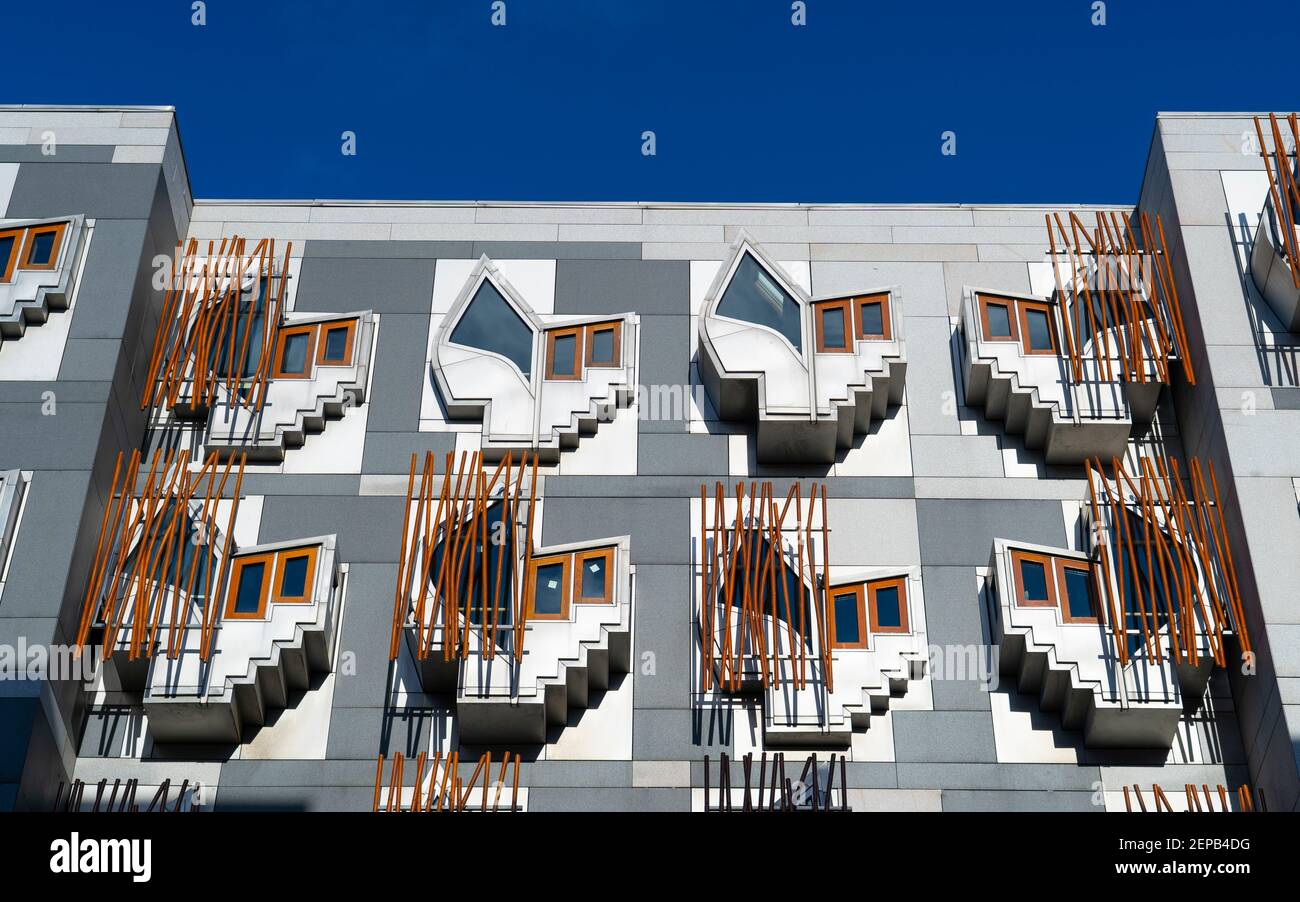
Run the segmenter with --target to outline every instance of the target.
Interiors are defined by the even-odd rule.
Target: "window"
[[[613,582],[611,574],[613,567],[613,548],[605,548],[591,551],[578,552],[575,556],[574,598],[580,603],[613,603]]]
[[[750,253],[744,253],[716,308],[717,314],[772,329],[785,337],[798,353],[802,351],[800,305]]]
[[[1052,309],[1048,304],[1022,301],[1019,304],[1023,342],[1023,349],[1026,354],[1056,354],[1055,330],[1052,321]]]
[[[865,593],[863,584],[853,586],[835,587],[831,589],[833,630],[831,648],[865,648],[867,643],[866,628]]]
[[[907,611],[906,578],[892,578],[867,583],[867,591],[871,631],[878,633],[909,633],[909,623]]]
[[[51,225],[28,228],[26,246],[21,268],[31,270],[52,270],[56,266],[63,234],[67,223],[59,223]]]
[[[0,230],[0,282],[7,282],[11,281],[23,235],[23,229]]]
[[[239,557],[234,560],[230,581],[230,587],[225,616],[232,619],[261,619],[265,614],[269,584],[268,575],[272,568],[275,555],[269,553]]]
[[[263,307],[254,308],[251,302],[243,302],[237,312],[222,318],[215,330],[209,357],[212,372],[223,378],[228,377],[233,369],[240,378],[250,378],[256,373],[262,356],[265,317]],[[240,360],[242,365],[231,365]],[[230,323],[233,317],[234,323],[233,330]]]
[[[1066,622],[1077,623],[1099,623],[1092,569],[1086,562],[1061,558],[1056,558],[1056,576],[1062,599],[1063,618]]]
[[[569,618],[569,585],[568,572],[571,555],[559,555],[534,559],[530,562],[528,588],[528,616],[532,619],[564,620]]]
[[[317,546],[280,552],[277,555],[277,572],[275,586],[271,600],[276,603],[306,603],[312,600],[317,553]]]
[[[588,367],[621,367],[621,323],[614,322],[590,325],[586,327],[586,357],[585,362]]]
[[[889,293],[883,293],[854,298],[857,339],[862,340],[892,340],[892,329],[889,308]]]
[[[849,339],[849,321],[850,309],[847,301],[832,301],[815,304],[816,348],[818,353],[851,352],[852,348]]]
[[[582,379],[581,358],[582,328],[566,328],[546,331],[547,349],[545,379],[572,381]]]
[[[273,378],[310,378],[311,372],[312,349],[315,341],[316,326],[285,327],[280,332],[277,344],[276,359]]]
[[[356,320],[320,324],[319,355],[316,362],[320,365],[351,366]]]
[[[501,355],[518,367],[525,379],[530,378],[533,355],[533,330],[489,281],[484,280],[451,332],[450,341],[455,343]]]
[[[1027,606],[1055,606],[1056,602],[1054,581],[1052,575],[1052,561],[1048,556],[1024,551],[1012,551],[1012,559],[1016,585],[1017,598],[1020,604]]]
[[[980,311],[983,339],[987,341],[1017,341],[1016,319],[1012,312],[1015,304],[1013,299],[981,294],[977,296]]]

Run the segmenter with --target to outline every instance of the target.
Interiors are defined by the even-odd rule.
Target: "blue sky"
[[[507,25],[491,25],[491,0],[297,0],[290,2],[207,0],[207,25],[191,26],[190,0],[135,2],[5,3],[0,28],[7,36],[5,102],[176,105],[194,191],[200,197],[841,202],[1134,202],[1157,110],[1267,110],[1295,106],[1294,0],[1240,0],[1236,2],[1107,0],[1105,27],[1091,25],[1091,0],[923,3],[876,0],[807,0],[807,25],[792,26],[790,0],[506,0]],[[956,132],[956,156],[941,155],[941,132]],[[357,133],[357,155],[339,152],[344,130]],[[641,133],[655,131],[657,155],[641,155]]]

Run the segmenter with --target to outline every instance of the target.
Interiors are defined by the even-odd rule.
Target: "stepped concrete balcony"
[[[88,228],[84,217],[79,215],[37,220],[0,220],[0,341],[19,339],[30,324],[46,323],[51,312],[66,311],[72,297],[76,276],[88,242]]]
[[[723,517],[703,534],[697,597],[705,600],[696,612],[701,641],[701,695],[714,691],[725,697],[753,698],[761,703],[764,747],[849,747],[854,733],[869,729],[872,716],[885,713],[893,700],[907,694],[909,683],[925,678],[928,657],[920,567],[853,569],[827,567],[821,527],[814,524],[825,512],[779,517],[767,508],[765,497],[761,513],[737,515],[737,501],[707,502],[704,517],[707,524],[719,509]]]
[[[1124,486],[1127,476],[1112,483],[1090,467],[1094,495],[1083,506],[1080,523],[1092,546],[1081,552],[995,538],[986,583],[1002,673],[1015,679],[1019,691],[1037,696],[1043,711],[1059,711],[1065,728],[1081,731],[1087,747],[1169,748],[1184,712],[1197,710],[1214,667],[1233,666],[1250,647],[1220,511],[1205,492],[1199,465],[1193,460],[1191,497],[1176,489],[1162,497],[1159,485],[1145,483],[1136,496]]]
[[[238,499],[220,500],[212,486],[238,479],[243,471],[221,473],[217,455],[211,455],[197,477],[192,478],[184,454],[172,458],[161,472],[182,485],[177,493],[146,492],[138,497],[118,496],[109,506],[96,553],[78,635],[82,650],[97,646],[105,661],[104,688],[139,696],[154,742],[240,744],[276,710],[288,706],[294,692],[310,690],[313,676],[331,671],[346,578],[332,534],[284,542],[238,545],[229,526],[238,518]],[[161,477],[150,486],[169,484]],[[128,478],[139,472],[128,467]]]
[[[865,287],[855,294],[811,297],[755,243],[741,233],[706,295],[699,314],[698,363],[700,378],[720,418],[755,424],[757,460],[770,463],[829,463],[869,430],[872,419],[885,416],[889,406],[902,403],[906,369],[900,290],[893,287]]]
[[[413,477],[408,542],[404,547],[393,633],[402,632],[404,649],[393,643],[392,658],[407,654],[414,661],[423,691],[454,696],[461,742],[540,744],[611,685],[611,674],[628,673],[631,665],[631,631],[635,576],[627,535],[545,546],[535,541],[541,534],[540,510],[531,502],[536,476],[517,470],[509,478],[509,455],[494,475],[465,481],[464,498],[453,491],[463,476],[433,476],[416,491]]]
[[[1261,118],[1256,120],[1261,140],[1261,151],[1269,176],[1269,188],[1253,242],[1250,260],[1251,275],[1256,287],[1285,327],[1293,333],[1300,333],[1300,257],[1300,160],[1287,151],[1287,141],[1275,115],[1269,114],[1270,129],[1264,129]],[[1287,119],[1291,131],[1289,142],[1295,148],[1298,136],[1295,114]]]
[[[639,317],[634,313],[582,316],[539,316],[486,255],[480,259],[438,331],[429,365],[441,403],[451,419],[482,420],[482,455],[492,462],[509,453],[538,455],[548,464],[558,461],[561,450],[576,448],[581,437],[594,434],[600,423],[610,421],[618,408],[629,406],[635,398],[639,349]]]

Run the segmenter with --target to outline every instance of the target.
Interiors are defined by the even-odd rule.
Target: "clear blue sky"
[[[1279,110],[1297,105],[1295,0],[1182,1],[1108,0],[1105,27],[1090,25],[1091,0],[1011,0],[934,3],[875,0],[807,0],[807,26],[792,27],[790,0],[506,0],[507,25],[491,26],[491,0],[294,0],[207,0],[207,26],[191,26],[191,0],[7,2],[0,12],[0,32],[6,36],[4,102],[176,105],[194,191],[199,197],[867,202],[1133,202],[1141,177],[1157,110]],[[357,156],[339,153],[343,130],[357,133]],[[957,133],[957,156],[940,155],[940,134]],[[657,156],[640,154],[644,130],[657,133]]]

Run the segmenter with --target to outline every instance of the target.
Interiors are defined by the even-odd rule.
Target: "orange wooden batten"
[[[1183,786],[1186,802],[1186,811],[1193,813],[1213,813],[1230,812],[1234,810],[1230,802],[1231,796],[1236,795],[1238,812],[1268,811],[1263,789],[1257,786],[1253,792],[1248,784],[1242,784],[1234,791],[1219,783],[1214,794],[1207,783],[1198,788],[1195,784],[1188,783]],[[1141,786],[1136,784],[1122,786],[1126,812],[1135,811],[1144,812],[1149,811]],[[1150,786],[1155,811],[1172,812],[1173,807],[1162,786],[1154,783]]]
[[[496,779],[492,779],[493,754],[488,751],[479,756],[469,780],[463,780],[460,775],[461,759],[458,750],[445,755],[435,751],[430,759],[426,752],[420,752],[415,760],[414,775],[410,802],[404,804],[402,798],[405,788],[405,757],[399,752],[394,754],[385,780],[385,755],[378,754],[374,788],[372,810],[397,813],[442,812],[465,812],[474,789],[482,786],[478,812],[517,812],[521,810],[518,797],[521,756],[507,752],[502,756]],[[509,799],[503,801],[508,773],[510,777]],[[426,760],[429,765],[426,793],[424,786]],[[383,791],[386,785],[388,791],[385,799]]]
[[[1277,116],[1272,113],[1267,116],[1272,146],[1271,151],[1260,118],[1255,116],[1254,123],[1261,156],[1264,161],[1269,183],[1269,198],[1276,217],[1282,226],[1282,251],[1288,262],[1294,286],[1300,290],[1300,244],[1297,238],[1295,224],[1300,213],[1300,185],[1295,176],[1295,169]],[[1295,112],[1284,118],[1289,127],[1292,148],[1300,147],[1300,123]]]

